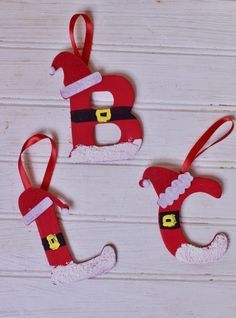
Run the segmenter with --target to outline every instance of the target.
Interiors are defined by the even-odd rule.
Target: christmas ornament
[[[69,207],[48,191],[49,186],[55,165],[57,156],[57,151],[55,141],[46,135],[38,134],[29,138],[23,145],[19,158],[18,165],[19,171],[25,190],[19,197],[19,208],[23,217],[23,222],[27,225],[35,221],[40,235],[41,241],[47,257],[49,265],[53,266],[51,273],[52,282],[56,285],[85,279],[95,277],[104,273],[112,269],[116,262],[116,254],[113,248],[109,245],[105,246],[99,255],[79,264],[75,263],[67,245],[63,232],[56,214],[56,207],[59,207],[63,212],[68,211]],[[23,165],[21,158],[23,152],[29,147],[43,139],[49,139],[51,143],[52,148],[50,157],[42,183],[40,187],[33,187]]]
[[[122,76],[116,75],[103,75],[99,72],[92,72],[88,66],[92,43],[93,31],[93,26],[89,17],[85,14],[75,14],[71,19],[69,27],[69,31],[73,52],[62,52],[55,57],[50,68],[50,74],[54,75],[56,70],[62,68],[64,72],[64,87],[60,90],[61,94],[64,99],[70,99],[71,115],[71,121],[73,148],[70,155],[73,161],[80,162],[98,162],[127,159],[132,158],[141,146],[142,140],[142,129],[139,121],[132,112],[135,97],[134,90],[130,82]],[[108,124],[111,123],[119,127],[121,134],[119,142],[112,145],[97,145],[95,138],[95,126],[101,124]],[[110,92],[114,99],[114,105],[110,108],[94,108],[91,102],[92,93],[102,91]],[[80,16],[84,19],[86,26],[86,33],[84,47],[81,56],[74,40],[74,28],[76,21]]]
[[[179,173],[163,167],[150,167],[146,169],[140,182],[140,186],[146,187],[152,184],[157,194],[157,203],[159,207],[159,225],[163,241],[168,251],[176,257],[180,261],[191,264],[201,264],[215,261],[222,257],[228,246],[228,237],[223,233],[217,233],[210,244],[202,247],[195,246],[188,242],[181,228],[180,219],[180,209],[185,199],[194,193],[201,192],[208,194],[216,198],[220,198],[222,193],[222,189],[218,181],[203,177],[194,177],[189,171],[193,161],[210,147],[226,138],[232,132],[234,125],[233,120],[229,117],[224,117],[212,125],[195,144],[187,156]],[[222,137],[203,149],[204,146],[217,129],[227,122],[231,122],[231,127]]]

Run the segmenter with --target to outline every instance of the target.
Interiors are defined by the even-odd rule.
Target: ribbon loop
[[[18,167],[21,179],[25,189],[27,189],[31,187],[31,183],[23,165],[21,157],[22,157],[22,153],[28,148],[41,140],[45,139],[49,139],[51,143],[51,153],[43,179],[42,183],[40,187],[41,188],[47,191],[51,180],[55,165],[57,157],[57,149],[56,144],[54,140],[48,136],[41,134],[36,134],[28,139],[24,144],[22,147],[19,157],[18,162]]]
[[[234,123],[233,118],[229,117],[224,117],[220,119],[207,129],[207,130],[200,138],[191,149],[186,157],[181,169],[181,172],[184,173],[188,171],[193,161],[208,149],[214,145],[225,139],[232,132],[234,127]],[[218,129],[220,127],[227,122],[231,122],[231,125],[227,132],[221,137],[219,138],[208,146],[207,147],[203,148],[204,146],[211,137]]]
[[[88,15],[81,13],[80,13],[73,15],[70,21],[69,28],[69,33],[72,46],[75,55],[81,57],[83,61],[87,64],[88,64],[91,51],[93,34],[93,25]],[[77,20],[79,17],[83,17],[86,27],[86,31],[84,45],[82,53],[82,57],[80,54],[75,41],[74,34],[74,30],[75,24]]]

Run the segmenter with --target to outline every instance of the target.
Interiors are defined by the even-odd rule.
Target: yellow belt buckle
[[[111,111],[108,107],[108,109],[97,109],[95,115],[96,113],[97,121],[100,122],[108,122],[111,118]]]
[[[46,238],[48,242],[49,246],[50,249],[53,250],[57,250],[60,246],[60,244],[56,235],[54,234],[49,234]]]
[[[176,218],[174,214],[166,214],[168,215],[163,216],[163,218],[162,222],[164,227],[170,227],[168,228],[174,227],[177,223]]]

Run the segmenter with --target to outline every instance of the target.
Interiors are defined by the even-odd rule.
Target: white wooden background
[[[157,225],[155,196],[153,191],[139,188],[138,182],[146,165],[153,163],[168,163],[176,166],[180,165],[190,147],[208,126],[225,114],[236,115],[236,1],[222,0],[118,0],[66,0],[0,0],[0,142],[0,173],[1,177],[0,204],[0,317],[69,317],[140,318],[235,317],[236,303],[236,220],[235,199],[236,183],[236,134],[211,149],[194,163],[195,173],[203,175],[209,175],[220,179],[224,187],[224,194],[220,201],[204,195],[195,195],[185,203],[182,213],[182,221],[187,233],[194,242],[208,243],[217,231],[225,231],[230,237],[230,248],[222,260],[214,264],[199,266],[179,264],[164,248]],[[70,47],[68,35],[68,23],[71,16],[78,11],[86,11],[92,15],[95,25],[92,65],[105,73],[122,73],[133,79],[137,93],[135,111],[142,119],[145,135],[143,147],[133,160],[107,165],[81,165],[71,164],[67,156],[71,147],[69,104],[61,99],[59,92],[62,82],[62,73],[51,78],[47,73],[53,57],[62,50]],[[51,187],[55,193],[71,204],[71,215],[63,218],[62,222],[74,253],[78,260],[82,260],[99,252],[103,245],[110,242],[116,245],[119,255],[118,263],[112,272],[96,279],[89,280],[59,288],[50,284],[48,267],[35,225],[24,227],[17,205],[17,198],[23,189],[18,175],[17,162],[19,151],[25,139],[39,131],[54,135],[59,141],[59,157]],[[40,181],[49,152],[45,142],[31,150],[35,180]],[[100,97],[99,103],[105,102],[105,96]]]

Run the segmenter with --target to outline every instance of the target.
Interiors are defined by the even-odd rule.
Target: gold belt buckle
[[[108,107],[108,109],[97,109],[95,115],[96,113],[97,121],[100,122],[108,122],[111,118],[111,111]]]
[[[162,222],[164,227],[170,227],[168,228],[174,227],[177,223],[176,218],[174,214],[168,214],[164,216],[163,217]]]
[[[49,246],[50,249],[53,250],[57,250],[60,246],[60,244],[56,235],[57,234],[49,234],[46,238],[48,242]]]

